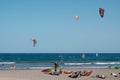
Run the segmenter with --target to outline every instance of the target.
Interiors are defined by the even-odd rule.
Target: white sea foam
[[[0,64],[15,64],[17,62],[0,62]]]
[[[64,63],[64,65],[87,65],[92,63]]]
[[[120,65],[120,62],[89,62],[85,63],[64,63],[64,65],[71,65],[69,66],[76,65],[116,65],[114,64]]]
[[[120,64],[120,62],[97,62],[93,64],[103,65],[114,64]]]
[[[79,68],[107,68],[109,66],[70,66],[66,67],[63,68],[67,68],[71,69],[74,68],[72,69],[76,68],[74,69]]]
[[[44,69],[51,68],[53,67],[30,67],[27,69]]]

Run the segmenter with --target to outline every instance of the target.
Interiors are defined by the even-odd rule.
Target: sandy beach
[[[107,77],[103,80],[120,80],[120,77],[115,77],[112,75],[110,74],[112,73],[116,73],[116,74],[120,73],[120,70],[118,69],[85,69],[81,68],[83,69],[62,69],[65,70],[80,71],[84,71],[84,70],[88,71],[92,70],[93,71],[91,75],[89,76],[81,76],[80,78],[80,76],[76,78],[73,78],[67,77],[72,74],[67,74],[63,73],[59,75],[50,75],[45,73],[40,70],[0,70],[0,80],[102,80],[101,78],[97,78],[96,76],[97,74],[101,75],[105,75]]]

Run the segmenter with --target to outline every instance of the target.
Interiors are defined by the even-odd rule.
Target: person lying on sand
[[[63,72],[66,74],[70,74],[74,71],[68,70],[64,70]]]
[[[112,76],[116,77],[120,77],[120,73],[116,74],[117,73],[111,73]]]
[[[75,71],[77,72],[73,72],[70,76],[69,74],[69,77],[74,78],[76,78],[80,75],[81,71]]]
[[[80,76],[90,76],[92,74],[92,70],[88,71],[84,71],[80,73]]]
[[[106,77],[106,76],[102,74],[103,75],[96,75],[97,78],[105,79]]]

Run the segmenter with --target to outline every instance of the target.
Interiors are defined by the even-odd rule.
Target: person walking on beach
[[[57,71],[57,69],[59,66],[58,62],[56,61],[55,60],[54,65],[55,71]]]
[[[4,64],[3,62],[2,65],[2,69],[5,69]]]

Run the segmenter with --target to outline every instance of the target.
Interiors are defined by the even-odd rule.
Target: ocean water
[[[120,66],[120,53],[99,53],[97,57],[96,54],[97,53],[87,53],[83,54],[86,56],[83,58],[82,59],[82,54],[80,53],[12,53],[14,54],[10,53],[0,53],[0,69],[3,69],[3,66],[5,70],[6,69],[9,69],[12,63],[15,63],[16,67],[16,69],[36,69],[53,68],[54,66],[54,62],[56,61],[58,62],[60,67],[63,68],[104,68],[110,66]],[[4,63],[4,66],[3,65]]]

